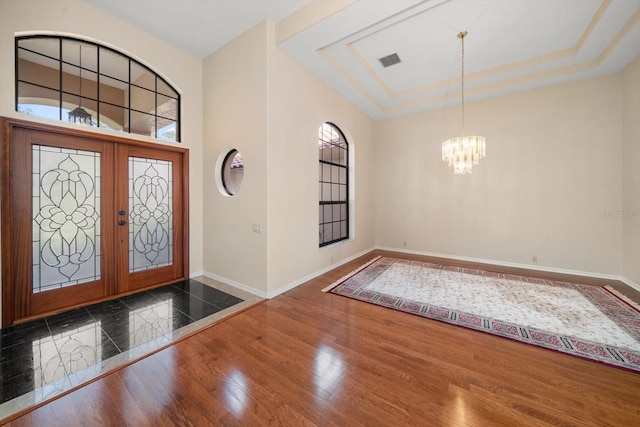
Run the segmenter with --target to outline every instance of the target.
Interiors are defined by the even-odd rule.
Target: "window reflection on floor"
[[[80,371],[102,361],[102,334],[101,323],[97,321],[52,336],[34,340],[32,344],[33,348],[34,372],[34,385],[37,389],[64,377]]]
[[[322,345],[318,348],[316,357],[314,360],[314,369],[316,389],[317,389],[316,396],[324,401],[325,397],[331,395],[341,384],[344,373],[345,366],[340,352],[326,345]]]
[[[130,348],[134,348],[163,336],[173,331],[173,299],[168,299],[139,309],[132,310],[129,315],[129,326]]]
[[[224,396],[228,407],[234,415],[240,418],[244,413],[248,400],[247,380],[244,374],[240,371],[234,368],[230,374],[225,380],[224,387]]]
[[[49,336],[44,339],[36,340],[32,342],[33,350],[33,379],[35,388],[40,388],[61,378],[66,374],[54,342]]]

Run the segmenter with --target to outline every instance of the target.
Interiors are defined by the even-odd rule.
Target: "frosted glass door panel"
[[[36,145],[32,145],[33,161],[32,165],[33,235],[33,294],[102,279],[100,268],[101,263],[100,201],[100,153],[94,152]]]
[[[129,157],[129,273],[153,269],[173,264],[173,250],[174,246],[173,237],[173,165],[170,161],[133,157]]]

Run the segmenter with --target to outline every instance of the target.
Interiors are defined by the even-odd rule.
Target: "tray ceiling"
[[[166,0],[152,13],[142,13],[154,1],[118,2],[99,0],[87,1],[201,58],[205,57],[252,26],[265,19],[275,20],[277,44],[286,52],[373,118],[381,119],[460,103],[461,41],[456,37],[459,31],[469,31],[465,41],[465,102],[620,71],[640,55],[640,0],[511,0],[412,0],[276,1],[264,0],[222,1]],[[395,54],[400,63],[384,67],[380,59]]]

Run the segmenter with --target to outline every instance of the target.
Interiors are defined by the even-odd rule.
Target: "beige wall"
[[[487,137],[487,155],[470,175],[454,176],[453,171],[441,159],[441,141],[459,134],[459,106],[377,122],[375,154],[376,168],[376,242],[378,246],[405,249],[424,252],[495,261],[615,275],[621,274],[622,219],[605,214],[622,207],[621,164],[622,160],[621,75],[615,74],[466,104],[466,126],[468,134],[479,134]],[[533,256],[539,257],[534,265]]]
[[[168,80],[182,95],[182,146],[190,150],[190,256],[192,274],[202,271],[202,190],[203,186],[202,167],[202,64],[200,60],[175,48],[132,26],[82,1],[0,0],[0,116],[40,121],[56,125],[69,126],[73,125],[15,113],[14,96],[14,37],[28,32],[49,32],[83,38],[103,44],[124,52],[153,69]],[[141,140],[156,141],[150,138],[126,135]],[[97,132],[109,132],[95,129],[91,129]]]
[[[373,247],[373,190],[369,184],[372,179],[372,120],[281,51],[274,43],[274,23],[263,22],[208,57],[204,63],[205,169],[211,171],[207,181],[213,183],[215,162],[231,148],[239,149],[245,161],[244,179],[240,191],[233,197],[222,196],[216,186],[207,184],[205,194],[205,270],[215,277],[247,286],[261,294],[271,296],[300,283],[304,278],[341,261]],[[318,128],[325,121],[332,121],[344,130],[356,154],[355,183],[357,198],[355,205],[355,239],[324,249],[318,248],[318,149],[317,142]],[[254,223],[260,225],[261,233],[252,232]]]
[[[268,210],[268,288],[270,294],[297,282],[298,280],[338,262],[374,247],[374,192],[371,184],[374,175],[373,162],[373,121],[339,94],[334,91],[277,47],[274,41],[274,27],[268,24],[268,99],[267,110],[269,127],[268,132],[268,179],[269,187]],[[355,196],[351,204],[351,214],[355,216],[350,234],[354,239],[332,246],[319,249],[318,178],[318,130],[322,123],[327,121],[337,125],[345,134],[348,140],[353,174],[350,183]]]
[[[203,88],[204,98],[203,110],[204,118],[204,180],[204,271],[266,294],[267,256],[267,134],[266,99],[267,95],[266,68],[266,36],[264,23],[250,30],[223,47],[204,60]],[[224,196],[216,184],[215,173],[220,170],[217,164],[234,147],[243,157],[245,167],[242,185],[234,197]],[[262,233],[253,233],[253,224],[261,225]]]
[[[623,83],[623,130],[622,134],[623,164],[623,198],[622,215],[623,237],[623,275],[636,284],[640,284],[640,138],[640,56],[622,73]]]

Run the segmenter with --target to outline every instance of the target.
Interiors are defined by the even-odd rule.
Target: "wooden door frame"
[[[1,261],[2,313],[2,328],[30,319],[26,318],[17,318],[14,308],[16,299],[25,295],[18,295],[11,283],[15,282],[21,268],[27,268],[31,269],[31,265],[24,266],[28,260],[12,263],[8,255],[16,245],[27,245],[31,254],[32,239],[16,235],[17,224],[26,221],[31,222],[31,218],[26,215],[15,215],[12,201],[10,185],[13,168],[22,166],[12,164],[12,139],[18,130],[28,131],[33,130],[54,134],[81,138],[103,143],[121,144],[125,145],[179,153],[182,161],[182,183],[181,204],[183,223],[181,240],[182,246],[182,279],[187,279],[189,274],[189,150],[185,148],[137,140],[119,136],[102,134],[81,129],[75,129],[9,118],[0,117],[2,143],[2,169],[0,177],[0,187],[1,205],[0,214],[1,240],[0,244],[2,261]],[[22,190],[31,192],[31,182],[27,182]],[[78,306],[71,306],[64,309],[71,309]],[[24,163],[30,159],[21,159]],[[162,285],[158,283],[149,287]],[[113,295],[109,298],[116,297],[121,295]]]

